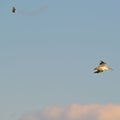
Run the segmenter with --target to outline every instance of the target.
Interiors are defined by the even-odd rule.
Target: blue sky
[[[1,31],[0,40],[0,93],[1,97],[0,108],[0,120],[14,120],[19,119],[21,115],[28,111],[35,111],[45,106],[57,104],[62,105],[67,105],[75,103],[82,104],[119,104],[120,98],[119,94],[120,88],[119,74],[120,68],[119,63],[120,59],[119,55],[120,47],[120,17],[119,12],[120,14],[119,0],[103,0],[99,1],[93,0],[44,0],[28,0],[30,1],[18,0],[5,1],[1,1],[0,10],[0,33]],[[93,73],[93,68],[97,66],[100,60],[106,61],[114,70],[105,72],[97,75]],[[16,8],[16,14],[12,13],[11,10],[14,5]]]

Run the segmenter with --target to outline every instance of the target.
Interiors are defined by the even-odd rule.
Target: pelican
[[[16,8],[14,6],[12,9],[13,14],[14,13],[16,12]]]
[[[106,65],[107,63],[103,61],[100,62],[98,67],[94,68],[94,70],[97,70],[93,73],[100,73],[106,70],[112,70],[112,68]]]

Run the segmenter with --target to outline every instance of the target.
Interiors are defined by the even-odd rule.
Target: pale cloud
[[[111,105],[113,104],[109,105],[103,106],[101,110],[99,110],[99,119],[97,120],[120,120],[120,105]]]
[[[47,107],[36,113],[29,113],[22,116],[20,120],[120,120],[120,105],[109,104],[103,105],[99,104],[83,105],[77,104],[73,104],[67,107],[59,106],[53,106]]]
[[[45,108],[42,112],[42,115],[48,118],[48,119],[51,118],[56,120],[56,119],[61,117],[63,115],[64,111],[65,111],[63,107],[57,106],[51,106],[53,107],[49,107]]]

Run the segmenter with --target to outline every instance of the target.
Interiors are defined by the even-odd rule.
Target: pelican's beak
[[[113,68],[109,67],[109,70],[113,70]]]

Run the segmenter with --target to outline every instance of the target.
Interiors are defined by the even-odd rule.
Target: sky
[[[120,49],[120,14],[119,0],[102,0],[98,1],[94,0],[21,0],[1,0],[0,9],[0,82],[0,119],[3,120],[120,120],[120,97],[119,93],[120,89],[120,67],[119,63],[120,59],[119,53]],[[105,61],[114,70],[107,71],[95,75],[93,69],[98,65],[101,60]],[[16,13],[11,12],[13,6],[16,7]]]

